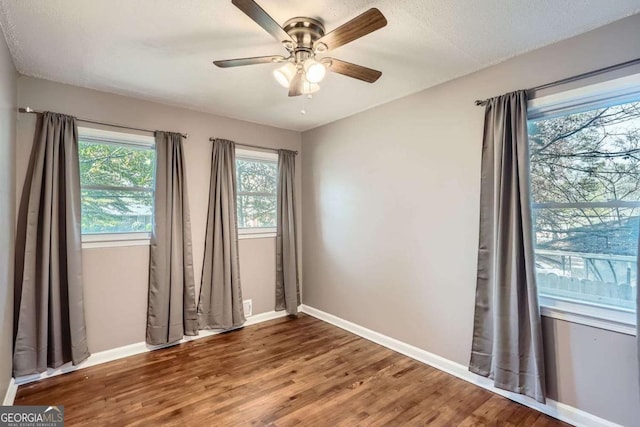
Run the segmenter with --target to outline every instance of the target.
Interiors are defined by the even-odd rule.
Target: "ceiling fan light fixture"
[[[332,72],[373,84],[383,74],[379,71],[333,58],[322,57],[325,52],[332,51],[339,47],[352,42],[382,28],[387,25],[387,20],[377,7],[371,8],[340,26],[327,33],[321,20],[300,16],[289,19],[282,27],[254,0],[231,0],[236,7],[278,41],[289,53],[288,57],[280,55],[263,56],[212,61],[217,67],[226,68],[260,64],[289,62],[272,72],[278,84],[288,89],[288,97],[307,96],[319,90],[319,83],[323,80],[328,70]]]
[[[273,71],[274,77],[279,84],[285,88],[289,88],[290,83],[297,71],[296,66],[289,62],[281,67]]]
[[[311,83],[317,83],[321,82],[324,78],[326,73],[326,69],[324,65],[312,58],[308,58],[304,63],[303,67],[306,75],[306,79]]]

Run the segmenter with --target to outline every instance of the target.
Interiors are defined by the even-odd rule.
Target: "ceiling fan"
[[[325,35],[324,25],[316,19],[305,17],[296,17],[288,20],[282,27],[253,0],[232,0],[232,3],[281,43],[288,52],[289,56],[276,55],[226,60],[212,61],[217,66],[223,68],[270,63],[284,63],[283,66],[274,71],[274,76],[281,85],[289,89],[289,96],[297,96],[311,94],[319,90],[319,84],[325,76],[327,70],[370,83],[375,82],[383,74],[379,71],[330,57],[316,58],[316,54],[323,54],[364,36],[385,26],[387,21],[383,14],[376,8],[372,8]]]

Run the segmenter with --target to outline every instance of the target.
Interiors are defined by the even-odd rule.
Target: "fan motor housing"
[[[323,24],[318,20],[306,17],[295,17],[285,22],[283,28],[291,37],[295,42],[298,49],[313,51],[313,44],[325,34],[325,30]]]

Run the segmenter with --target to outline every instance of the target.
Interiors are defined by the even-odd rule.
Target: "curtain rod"
[[[236,145],[245,147],[249,147],[259,149],[276,152],[279,150],[275,149],[261,146],[248,144],[242,143],[236,143]],[[212,142],[219,138],[216,138],[212,137],[208,139]],[[298,154],[298,150],[293,152],[297,155]]]
[[[145,132],[153,133],[156,131],[152,130],[122,125],[105,122],[102,122],[89,119],[79,118],[75,119],[81,122],[96,124],[113,127],[125,129],[135,130]],[[28,107],[20,107],[18,111],[21,113],[27,113],[40,114],[44,112],[38,111],[32,109]],[[186,139],[188,138],[188,133],[180,133],[181,136]]]
[[[640,58],[631,60],[606,67],[558,80],[553,82],[540,85],[525,90],[528,92],[532,92],[557,86],[563,84],[569,83],[587,78],[608,72],[613,71],[633,65],[640,64]],[[488,99],[483,100],[476,100],[475,105],[479,106],[486,105]]]

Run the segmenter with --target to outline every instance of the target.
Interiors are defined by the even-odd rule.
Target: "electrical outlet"
[[[252,300],[250,299],[248,300],[244,300],[243,303],[243,308],[245,317],[253,316],[252,315]]]

